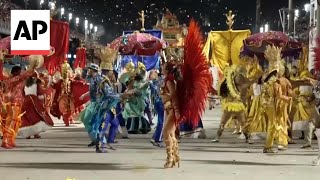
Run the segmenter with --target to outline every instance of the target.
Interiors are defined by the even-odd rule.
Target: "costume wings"
[[[212,76],[210,72],[207,60],[203,53],[203,37],[202,37],[199,25],[193,20],[191,20],[188,31],[188,34],[185,40],[184,55],[184,61],[181,68],[182,75],[183,79],[178,84],[177,88],[179,96],[178,95],[179,108],[182,121],[187,121],[193,125],[193,126],[197,126],[200,118],[205,109],[207,99],[212,83]]]
[[[315,58],[314,69],[317,71],[315,72],[319,72],[320,70],[320,37],[317,37],[316,41],[317,45],[318,46],[314,48]]]

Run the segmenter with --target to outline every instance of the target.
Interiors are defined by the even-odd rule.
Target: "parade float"
[[[160,55],[161,51],[167,47],[167,43],[162,39],[162,32],[158,30],[146,30],[144,27],[145,18],[144,11],[139,12],[141,25],[142,27],[140,31],[124,31],[122,36],[119,37],[110,43],[110,48],[117,50],[119,55],[116,62],[114,62],[114,68],[119,74],[123,70],[128,63],[133,63],[135,68],[139,67],[138,66],[139,62],[145,65],[147,71],[154,69],[159,69],[160,65]]]

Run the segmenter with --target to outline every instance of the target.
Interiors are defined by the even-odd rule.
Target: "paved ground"
[[[43,139],[33,140],[18,139],[17,143],[19,147],[13,150],[8,150],[0,149],[0,180],[64,180],[68,178],[78,180],[104,180],[117,179],[121,180],[128,179],[133,180],[146,178],[154,180],[190,180],[206,178],[229,180],[235,179],[240,180],[283,180],[288,179],[292,180],[305,178],[312,179],[318,179],[320,175],[320,167],[314,167],[310,165],[317,153],[317,149],[300,150],[298,145],[290,146],[290,150],[274,155],[268,155],[262,154],[262,142],[252,145],[247,145],[241,140],[227,132],[219,145],[210,142],[213,136],[216,131],[221,113],[219,109],[205,113],[204,122],[209,139],[200,140],[198,139],[182,139],[181,146],[181,154],[182,160],[180,168],[168,169],[162,169],[165,158],[165,150],[154,147],[148,142],[152,134],[144,135],[136,135],[126,140],[119,139],[118,150],[105,154],[95,154],[94,149],[86,147],[89,142],[87,136],[82,127],[76,126],[68,128],[62,127],[57,127],[50,131],[42,134]]]

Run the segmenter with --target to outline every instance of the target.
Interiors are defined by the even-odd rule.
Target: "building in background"
[[[183,46],[184,44],[184,40],[187,34],[187,27],[184,23],[184,25],[180,25],[176,15],[171,13],[168,9],[167,9],[165,13],[163,15],[160,21],[160,19],[159,18],[154,29],[158,29],[162,31],[163,35],[163,39],[167,42],[168,42],[170,47],[176,47]]]

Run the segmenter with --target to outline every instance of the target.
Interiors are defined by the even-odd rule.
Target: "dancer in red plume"
[[[191,20],[187,37],[186,36],[184,51],[182,56],[181,51],[177,51],[170,49],[167,50],[167,54],[170,58],[169,61],[162,65],[162,71],[165,77],[164,83],[161,89],[161,97],[163,101],[165,110],[165,115],[166,119],[163,131],[163,135],[167,153],[167,159],[164,168],[171,168],[178,164],[179,168],[180,160],[178,142],[175,136],[175,132],[178,124],[183,121],[187,121],[194,126],[198,125],[198,122],[201,116],[204,111],[207,98],[212,83],[212,79],[206,59],[202,52],[202,37],[199,26],[194,20]]]
[[[317,113],[318,109],[316,108],[314,108],[312,112],[313,119],[313,123],[316,129],[315,134],[317,137],[318,144],[319,148],[319,153],[317,158],[313,161],[313,165],[320,165],[320,119],[318,111]],[[320,67],[320,37],[318,37],[317,40],[317,46],[318,47],[314,48],[315,58],[314,68],[318,77],[319,77]],[[320,102],[320,83],[319,78],[318,79],[317,77],[317,82],[314,86],[313,88],[313,92],[315,97],[316,102],[316,106],[319,106]]]

